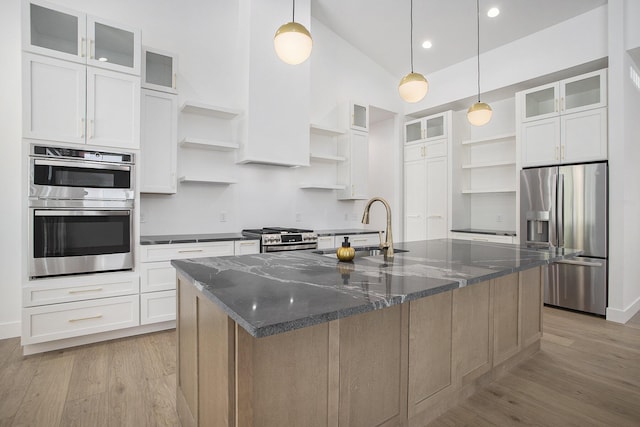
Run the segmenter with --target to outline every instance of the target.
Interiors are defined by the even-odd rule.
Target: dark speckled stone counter
[[[543,265],[576,255],[581,252],[565,249],[531,249],[515,245],[457,240],[443,239],[395,244],[394,248],[409,250],[404,253],[397,253],[392,261],[385,261],[382,255],[355,258],[354,262],[338,262],[334,255],[329,256],[316,254],[311,251],[301,251],[227,257],[175,260],[171,263],[208,298],[223,308],[228,315],[254,337],[264,337],[386,307]]]
[[[162,235],[140,236],[140,245],[168,244],[187,243],[197,243],[221,241],[240,240],[256,240],[254,239],[249,239],[241,234],[239,233],[217,233],[213,234],[192,234],[170,235]]]

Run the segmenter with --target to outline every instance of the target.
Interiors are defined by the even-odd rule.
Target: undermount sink
[[[372,246],[368,247],[355,247],[355,257],[357,258],[361,257],[376,256],[382,256],[385,252],[377,246]],[[323,255],[329,257],[336,257],[336,248],[332,249],[329,249],[313,251],[314,255],[315,254]],[[401,253],[408,252],[408,250],[394,248],[394,253]]]

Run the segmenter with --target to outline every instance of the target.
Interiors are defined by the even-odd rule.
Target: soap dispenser
[[[352,261],[355,255],[355,249],[351,247],[348,236],[345,236],[341,247],[338,248],[336,252],[337,258],[341,261]]]

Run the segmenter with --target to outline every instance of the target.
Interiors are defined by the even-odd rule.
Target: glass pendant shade
[[[398,90],[401,97],[406,101],[412,103],[418,102],[424,98],[428,91],[428,82],[424,76],[419,73],[411,72],[402,78],[399,84]]]
[[[310,32],[302,25],[295,22],[290,22],[279,27],[274,36],[274,44],[275,50],[279,58],[284,62],[288,64],[295,65],[302,63],[309,57],[312,49],[313,43]]]
[[[468,110],[467,115],[468,121],[473,125],[478,126],[482,126],[486,124],[491,120],[492,114],[492,110],[490,106],[486,103],[482,102],[477,102],[471,106]]]

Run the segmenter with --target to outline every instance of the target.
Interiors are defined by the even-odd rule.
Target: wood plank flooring
[[[640,313],[625,325],[610,323],[602,319],[549,308],[544,308],[544,334],[541,351],[510,372],[432,422],[428,426],[640,426]],[[46,427],[65,426],[179,426],[175,408],[175,331],[166,331],[147,335],[24,357],[17,338],[0,341],[0,427],[19,426]]]

